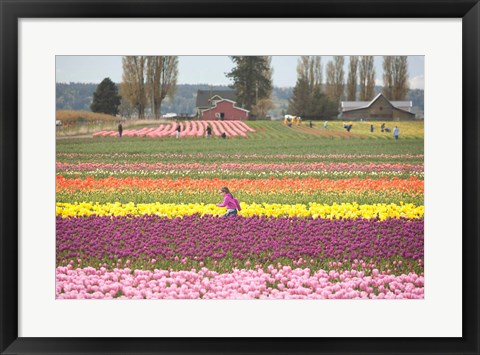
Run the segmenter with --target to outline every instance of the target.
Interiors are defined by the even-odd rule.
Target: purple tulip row
[[[56,299],[63,299],[365,299],[424,299],[424,276],[413,273],[397,275],[388,275],[375,269],[367,276],[362,271],[348,270],[343,272],[318,270],[312,273],[309,269],[282,267],[277,269],[271,265],[265,270],[261,268],[254,270],[236,269],[228,273],[219,273],[206,269],[174,272],[167,270],[133,270],[126,268],[109,271],[105,268],[96,269],[91,267],[73,269],[72,265],[56,268]]]
[[[318,260],[341,260],[368,259],[379,260],[400,258],[416,260],[423,259],[424,249],[424,225],[422,219],[391,219],[383,221],[368,219],[338,220],[303,218],[239,217],[222,218],[210,216],[201,217],[194,215],[172,219],[151,215],[137,217],[103,217],[95,216],[76,218],[56,218],[57,231],[56,242],[57,264],[61,265],[63,260],[80,258],[84,260],[92,259],[117,261],[117,259],[148,260],[154,259],[175,260],[182,258],[194,259],[198,261],[227,259],[240,260],[252,259],[262,263],[272,262],[279,259],[297,260],[301,258],[314,258]]]

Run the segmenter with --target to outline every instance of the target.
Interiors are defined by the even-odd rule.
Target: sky
[[[108,77],[116,83],[120,83],[122,79],[122,56],[56,56],[56,83],[76,82],[87,83],[100,83],[104,78]],[[179,71],[178,84],[194,84],[231,85],[231,80],[225,76],[233,67],[233,61],[227,56],[179,56]],[[296,80],[296,68],[299,56],[272,56],[273,76],[273,85],[279,87],[294,87]],[[408,56],[409,82],[411,89],[424,89],[424,56]],[[382,56],[374,56],[376,76],[376,84],[382,86],[383,82]],[[332,60],[333,56],[322,56],[322,64],[324,72],[328,61]],[[345,81],[348,75],[348,56],[345,56]]]

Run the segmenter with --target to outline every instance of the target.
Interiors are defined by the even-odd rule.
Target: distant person
[[[328,121],[325,120],[324,123],[324,129],[327,129],[328,125]]]
[[[180,138],[181,131],[181,127],[180,123],[177,123],[176,132],[176,137],[177,139]]]
[[[207,126],[206,131],[206,138],[211,138],[212,130],[210,126]]]
[[[396,125],[393,131],[393,135],[396,141],[397,139],[398,141],[399,135],[399,129]]]
[[[370,132],[373,133],[374,131],[374,127],[372,123],[370,127]]]
[[[385,123],[382,123],[381,128],[381,132],[384,132],[385,130]]]
[[[309,122],[309,127],[312,128],[313,127],[311,118]]]
[[[222,131],[221,138],[226,139],[227,137],[226,138],[226,134],[227,133],[223,132]]]
[[[118,126],[118,130],[119,138],[122,138],[123,130],[123,129],[121,122]]]
[[[238,211],[242,211],[239,203],[237,199],[232,195],[227,187],[221,187],[220,192],[223,196],[224,199],[223,203],[216,204],[216,206],[221,207],[227,207],[227,212],[221,217],[236,216],[238,212]]]
[[[347,132],[351,132],[350,131],[353,125],[351,124],[349,124],[346,128]]]

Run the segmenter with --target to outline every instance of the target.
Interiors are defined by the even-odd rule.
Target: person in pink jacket
[[[216,206],[221,207],[226,207],[227,211],[222,217],[232,216],[236,216],[237,214],[241,209],[240,205],[237,199],[232,196],[234,195],[232,195],[227,187],[222,187],[220,191],[223,195],[224,199],[223,203],[216,204]]]

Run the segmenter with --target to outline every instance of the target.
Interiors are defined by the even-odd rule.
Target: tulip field
[[[389,136],[360,134],[345,135],[337,122],[330,124],[330,134],[316,134],[306,126],[290,128],[280,122],[254,121],[228,123],[215,121],[212,139],[204,138],[205,123],[193,121],[182,123],[187,130],[177,140],[171,125],[155,126],[129,131],[127,126],[121,139],[112,132],[98,130],[91,138],[58,139],[56,146],[56,299],[424,299],[424,187],[423,122],[398,122],[401,131],[408,133],[398,141]],[[218,190],[226,185],[239,201],[242,209],[237,216],[222,217],[226,210],[215,205],[224,200]],[[217,138],[215,131],[227,131],[227,139]]]

